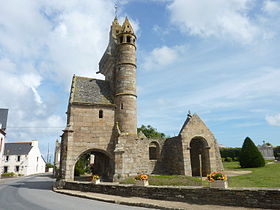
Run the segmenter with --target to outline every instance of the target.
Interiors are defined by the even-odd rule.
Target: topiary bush
[[[265,165],[265,161],[262,155],[255,145],[253,141],[248,137],[246,137],[244,141],[243,145],[240,152],[239,159],[240,166],[243,168],[251,168],[262,167]]]

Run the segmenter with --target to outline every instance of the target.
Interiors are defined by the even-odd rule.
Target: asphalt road
[[[50,176],[46,175],[39,175],[37,176],[27,177],[16,179],[0,179],[0,210],[45,210],[49,209],[62,210],[92,210],[96,209],[101,210],[107,210],[111,209],[118,210],[129,210],[146,209],[144,208],[136,207],[114,204],[92,200],[70,196],[65,195],[56,193],[51,190],[54,180]]]

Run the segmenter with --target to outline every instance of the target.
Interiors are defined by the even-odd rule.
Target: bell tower
[[[117,42],[115,72],[115,85],[114,83],[115,91],[115,103],[117,107],[116,110],[116,120],[118,123],[120,131],[123,133],[135,135],[137,134],[137,111],[136,78],[136,36],[130,23],[127,17],[126,18],[121,29],[120,33],[116,34]]]

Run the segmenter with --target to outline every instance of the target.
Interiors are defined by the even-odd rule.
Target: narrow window
[[[20,156],[17,156],[17,160],[19,163],[20,160]]]
[[[19,166],[16,166],[15,168],[15,172],[19,172]]]
[[[122,102],[120,108],[123,109],[124,107],[123,108],[123,104]]]
[[[37,157],[37,163],[39,161],[39,157]]]
[[[127,36],[127,43],[130,43],[131,41],[131,37],[129,36]]]
[[[9,161],[9,156],[6,156],[6,161]]]
[[[99,118],[103,118],[103,110],[99,110]]]
[[[7,173],[8,171],[8,166],[4,166],[4,173]]]

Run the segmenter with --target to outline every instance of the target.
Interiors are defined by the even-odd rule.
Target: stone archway
[[[202,176],[206,177],[208,173],[209,174],[211,169],[210,164],[209,151],[210,147],[209,147],[207,142],[204,138],[200,137],[196,137],[192,139],[190,143],[190,156],[191,162],[192,176],[200,176],[202,170]],[[201,156],[201,161],[200,159]]]
[[[80,154],[78,158],[77,158],[73,169],[73,173],[74,173],[74,169],[77,162],[83,155],[88,154],[89,160],[90,167],[94,175],[95,174],[96,174],[100,176],[102,181],[111,181],[113,180],[114,170],[114,161],[112,155],[107,152],[103,150],[95,149],[89,149]]]

